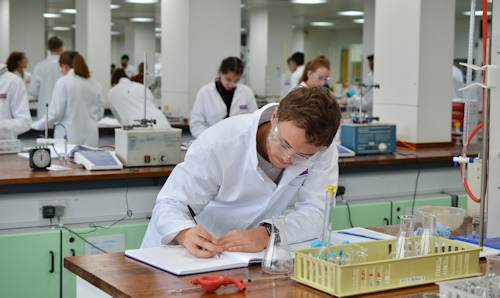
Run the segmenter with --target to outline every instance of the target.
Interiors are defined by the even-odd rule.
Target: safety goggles
[[[233,81],[230,79],[225,77],[222,73],[221,71],[220,80],[223,82],[229,85],[236,86],[239,82],[239,80]]]
[[[318,161],[321,157],[326,148],[325,146],[312,155],[307,155],[299,152],[294,149],[279,135],[278,130],[278,118],[276,118],[272,125],[268,136],[268,140],[270,147],[284,157],[289,158],[293,164],[298,165],[304,165],[309,166]]]
[[[319,77],[316,73],[312,72],[311,72],[315,77],[316,79],[320,81],[324,81],[325,83],[329,82],[330,78],[331,77],[325,77],[327,78],[320,76]]]

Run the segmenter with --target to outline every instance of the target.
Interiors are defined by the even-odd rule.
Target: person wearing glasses
[[[323,86],[329,82],[330,66],[330,62],[327,58],[322,56],[318,56],[318,57],[308,62],[307,62],[301,77],[299,81],[299,86],[306,87],[319,86]]]
[[[24,52],[20,52],[14,51],[9,56],[6,63],[9,71],[19,76],[23,81],[25,85],[26,91],[28,91],[31,80],[31,73],[26,70],[27,65],[28,61],[27,56]]]
[[[190,147],[183,162],[176,166],[159,193],[141,248],[156,247],[175,244],[184,246],[194,256],[208,258],[225,251],[256,252],[266,249],[269,239],[272,216],[282,214],[294,197],[298,194],[298,200],[293,211],[287,215],[285,235],[291,244],[318,238],[322,232],[325,210],[325,185],[338,185],[338,153],[335,146],[331,146],[341,121],[340,107],[331,93],[324,87],[294,88],[279,104],[271,103],[251,114],[240,115],[222,120],[205,131]],[[187,205],[191,207],[197,216],[197,226],[191,221]]]
[[[243,62],[238,57],[228,57],[222,61],[217,79],[201,88],[198,92],[196,98],[189,120],[190,131],[194,138],[198,138],[202,132],[225,118],[237,115],[251,113],[257,110],[257,104],[252,90],[239,82],[244,70]]]

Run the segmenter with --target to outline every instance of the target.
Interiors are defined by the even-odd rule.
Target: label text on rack
[[[417,282],[423,281],[425,280],[425,276],[418,276],[414,277],[404,278],[400,279],[400,284],[403,284]]]

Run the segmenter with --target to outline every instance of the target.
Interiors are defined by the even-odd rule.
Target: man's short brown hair
[[[313,87],[309,88],[303,87],[297,87],[290,92],[280,103],[278,111],[278,121],[292,121],[296,126],[305,130],[307,142],[316,146],[330,146],[332,143],[339,127],[342,118],[340,107],[330,90],[324,87]]]
[[[48,41],[48,48],[50,52],[56,52],[60,51],[63,46],[63,41],[60,37],[56,36],[52,36]]]

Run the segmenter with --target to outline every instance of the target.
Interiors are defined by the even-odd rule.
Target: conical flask
[[[400,215],[400,230],[396,239],[395,244],[390,254],[390,258],[393,259],[413,257],[416,256],[416,249],[414,233],[414,221],[415,217],[412,215]]]
[[[331,250],[330,244],[331,234],[330,230],[332,225],[333,214],[332,210],[333,206],[333,201],[335,197],[335,190],[338,188],[334,186],[324,186],[327,190],[326,194],[325,209],[325,215],[323,229],[322,240],[322,244],[321,248],[317,252],[315,257],[322,260],[335,262],[335,258]]]
[[[285,215],[276,215],[272,217],[272,230],[262,263],[262,270],[271,274],[287,274],[293,272],[293,263],[285,233]]]
[[[418,242],[417,249],[418,249],[417,256],[422,256],[441,252],[441,242],[438,236],[436,225],[436,214],[431,213],[423,212],[423,218],[421,218],[422,224],[422,232],[418,238]]]

